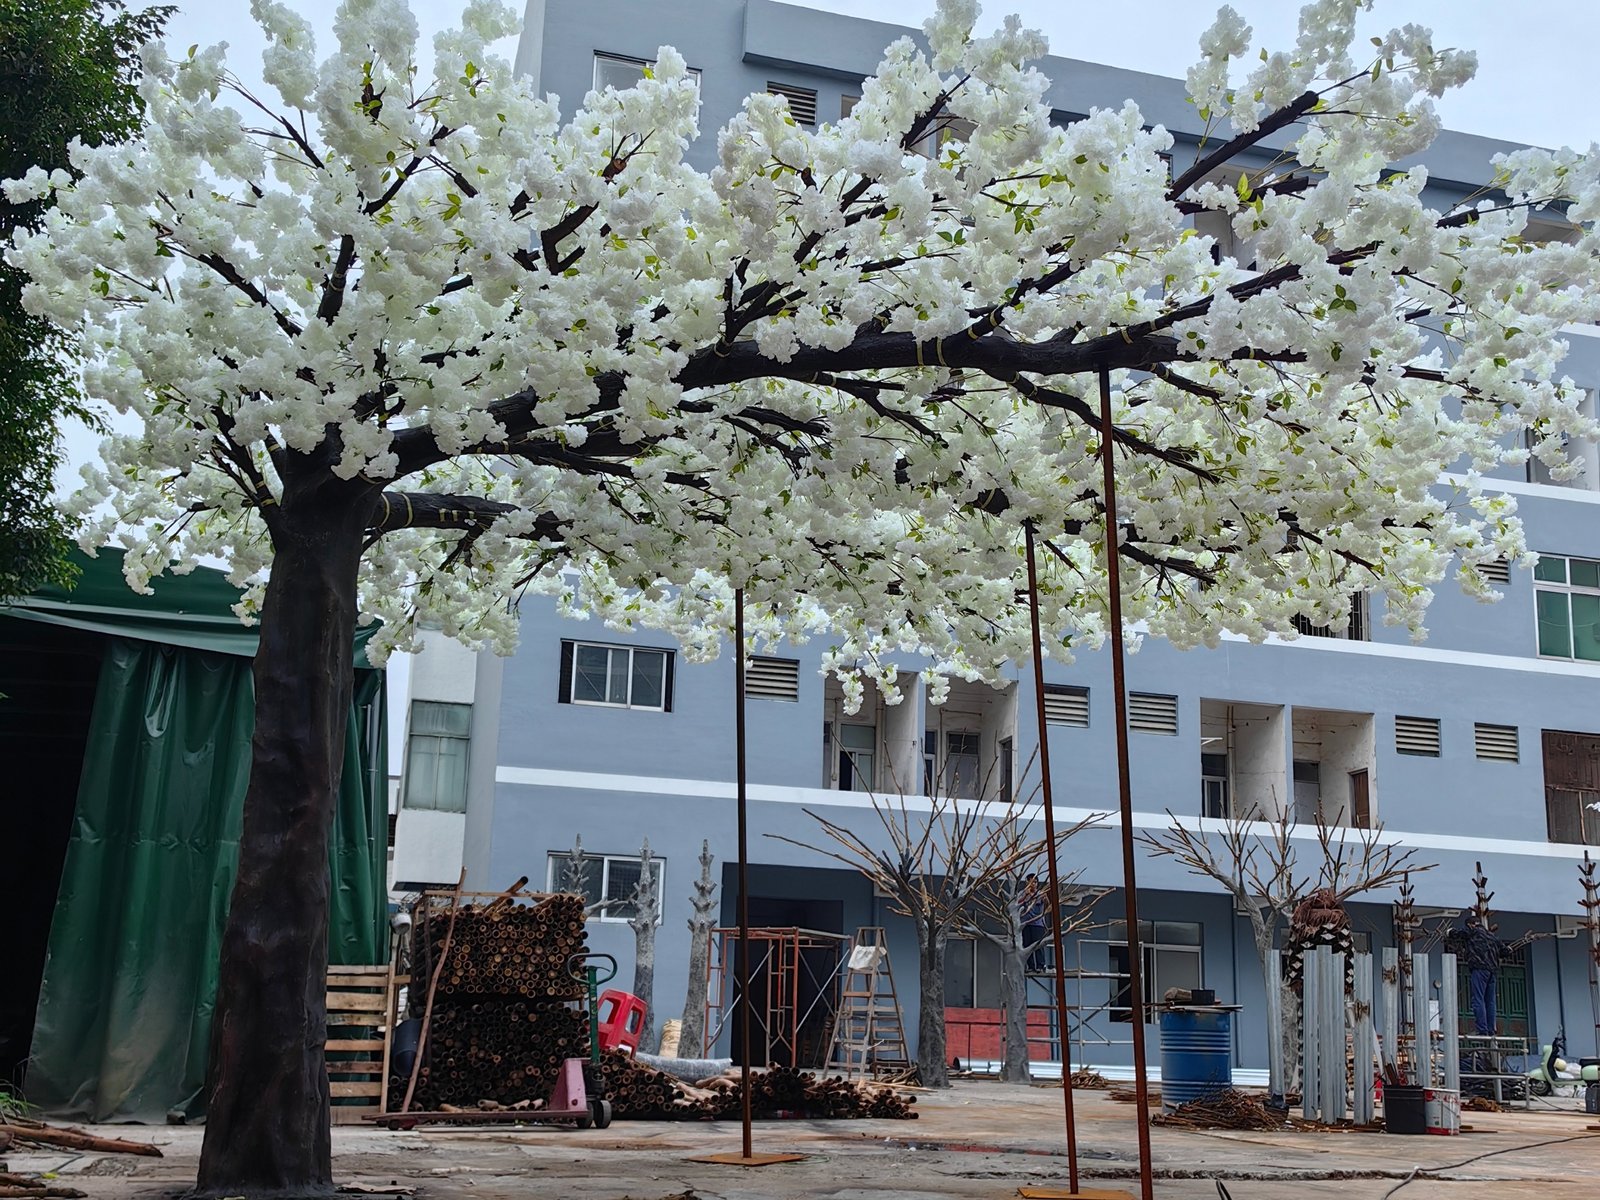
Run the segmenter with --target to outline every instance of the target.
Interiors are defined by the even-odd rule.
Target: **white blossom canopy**
[[[908,37],[892,45],[848,118],[812,131],[796,124],[780,96],[756,94],[717,136],[720,163],[708,176],[683,159],[697,131],[698,87],[669,47],[637,88],[590,93],[569,121],[485,48],[515,27],[504,6],[472,0],[459,29],[436,38],[432,79],[415,68],[416,26],[403,0],[345,0],[335,22],[338,49],[319,64],[307,23],[275,0],[254,0],[274,102],[252,96],[226,70],[221,49],[145,52],[148,129],[136,142],[74,151],[74,171],[8,183],[11,197],[56,195],[48,223],[9,252],[33,276],[27,303],[83,337],[88,393],[139,419],[136,433],[111,437],[76,504],[88,544],[127,540],[129,581],[220,554],[243,585],[266,578],[289,462],[318,462],[371,510],[360,605],[395,646],[425,617],[468,642],[512,643],[520,592],[558,593],[572,609],[671,629],[694,651],[713,653],[738,584],[767,636],[827,636],[843,673],[920,651],[942,672],[975,677],[1029,651],[1017,580],[1025,521],[1044,539],[1044,618],[1056,656],[1103,633],[1106,589],[1095,411],[1101,369],[1113,386],[1126,617],[1181,645],[1288,630],[1293,614],[1334,621],[1357,589],[1382,592],[1390,619],[1420,630],[1431,587],[1452,571],[1471,594],[1490,594],[1474,565],[1527,553],[1510,499],[1477,487],[1477,474],[1533,451],[1562,472],[1567,437],[1594,435],[1561,368],[1564,326],[1600,319],[1600,165],[1591,153],[1524,151],[1498,159],[1492,189],[1447,212],[1425,203],[1426,169],[1394,165],[1425,151],[1439,129],[1429,98],[1471,76],[1472,55],[1436,49],[1414,24],[1353,47],[1357,0],[1318,0],[1304,9],[1298,45],[1235,77],[1251,31],[1224,7],[1187,82],[1214,135],[1174,180],[1163,157],[1174,139],[1129,102],[1059,127],[1044,102],[1043,39],[1010,19],[992,36],[974,36],[975,0],[942,0],[921,49]],[[1223,213],[1255,249],[1251,271],[1192,229],[1197,212]],[[1225,187],[1208,181],[1243,150],[1282,132],[1289,149]],[[1526,233],[1531,211],[1563,220],[1570,236],[1541,243]]]

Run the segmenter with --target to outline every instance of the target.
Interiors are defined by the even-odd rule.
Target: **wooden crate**
[[[334,1124],[353,1124],[384,1111],[389,1063],[388,1029],[392,1027],[394,1004],[393,965],[329,967],[325,997],[328,1015],[327,1066]]]

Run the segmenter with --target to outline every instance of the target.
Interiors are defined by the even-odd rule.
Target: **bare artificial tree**
[[[575,835],[573,848],[566,858],[561,871],[562,885],[565,891],[585,898],[585,919],[603,910],[607,904],[603,895],[593,902],[587,901],[588,868],[590,857],[583,849],[580,835]]]
[[[701,874],[694,884],[691,899],[691,914],[687,922],[690,933],[690,948],[686,994],[681,1024],[680,1053],[682,1057],[699,1057],[707,1053],[704,1045],[708,976],[708,964],[711,933],[716,924],[717,886],[712,873],[714,859],[709,850],[709,842],[704,840],[700,857]]]
[[[1302,869],[1295,843],[1296,825],[1285,810],[1272,823],[1228,818],[1214,835],[1185,825],[1168,810],[1170,825],[1166,831],[1139,835],[1154,856],[1172,856],[1192,873],[1218,882],[1248,916],[1267,988],[1272,987],[1270,959],[1279,928],[1287,929],[1297,908],[1316,891],[1340,906],[1356,895],[1374,891],[1406,879],[1409,873],[1431,869],[1435,865],[1415,862],[1416,851],[1382,840],[1382,824],[1364,829],[1329,827],[1319,806],[1316,818],[1317,862]],[[1286,974],[1280,984],[1279,1029],[1268,1028],[1269,1051],[1275,1042],[1282,1054],[1268,1053],[1276,1069],[1270,1084],[1273,1095],[1287,1095],[1298,1083],[1299,1005]]]
[[[1031,935],[1029,929],[1041,927],[1026,921],[1027,908],[1048,902],[1048,882],[1040,878],[1047,850],[1045,838],[1030,838],[1027,827],[1014,815],[1002,824],[995,848],[999,856],[1014,862],[1012,870],[991,878],[988,885],[973,894],[965,931],[996,946],[1001,956],[1001,1004],[1004,1020],[1001,1082],[1030,1082],[1031,1076],[1027,1037],[1027,978],[1029,962],[1053,937],[1046,923],[1043,935]],[[1111,889],[1083,889],[1076,885],[1081,869],[1061,877],[1058,908],[1062,915],[1062,938],[1080,930],[1092,920],[1093,906],[1086,898],[1098,899]],[[1058,845],[1099,819],[1093,814],[1057,834]],[[1068,1030],[1060,1029],[1063,1060],[1067,1057]],[[1065,914],[1070,907],[1075,915],[1069,920]]]
[[[921,1084],[930,1087],[948,1087],[945,1018],[945,951],[951,933],[967,928],[974,899],[1017,872],[1024,850],[1007,843],[1006,828],[1021,817],[1016,802],[963,801],[946,795],[933,795],[926,812],[914,812],[904,793],[888,797],[872,795],[872,807],[887,838],[887,848],[878,848],[852,829],[806,809],[836,849],[774,834],[766,836],[823,854],[864,875],[889,902],[890,910],[912,920],[919,951],[919,1006],[917,1061]]]
[[[635,936],[636,952],[632,993],[645,1004],[644,1026],[640,1033],[638,1048],[648,1053],[656,1050],[653,996],[655,942],[660,910],[661,889],[659,877],[653,867],[653,857],[647,838],[642,842],[640,854],[640,875],[628,901],[632,911],[627,921]]]

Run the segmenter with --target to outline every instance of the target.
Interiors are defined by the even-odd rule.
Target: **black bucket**
[[[1420,1087],[1384,1084],[1383,1098],[1385,1129],[1388,1134],[1425,1135],[1427,1131],[1425,1089]]]
[[[395,1028],[394,1043],[391,1052],[391,1073],[404,1079],[410,1076],[417,1053],[422,1022],[417,1017],[400,1022]]]

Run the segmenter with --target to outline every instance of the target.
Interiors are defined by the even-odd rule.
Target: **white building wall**
[[[480,742],[488,735],[491,762],[498,724],[498,688],[493,705],[477,705],[479,655],[440,632],[430,629],[422,634],[411,668],[405,745],[409,746],[412,705],[420,700],[474,705],[472,724],[473,759],[477,759]],[[418,883],[454,885],[461,876],[467,821],[466,812],[443,812],[405,807],[405,758],[402,754],[399,804],[394,851],[390,866],[389,884]],[[469,809],[473,773],[469,765]]]

